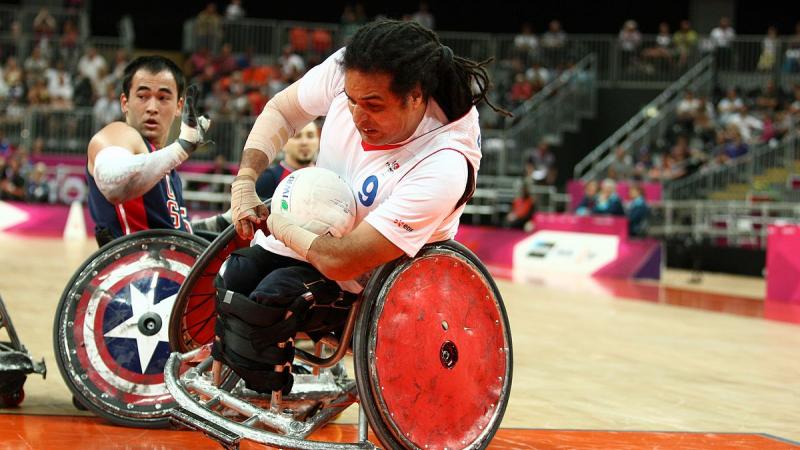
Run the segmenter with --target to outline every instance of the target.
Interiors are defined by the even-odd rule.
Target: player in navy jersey
[[[184,96],[185,77],[176,64],[160,56],[145,56],[136,59],[127,66],[124,73],[120,105],[126,121],[110,123],[93,136],[88,147],[87,175],[89,186],[89,208],[96,225],[95,234],[98,244],[102,246],[114,239],[137,231],[154,228],[176,229],[191,232],[181,190],[181,183],[175,170],[199,146],[205,143],[205,132],[210,124],[210,120],[197,114],[195,106],[196,89],[190,87]],[[180,135],[176,141],[167,145],[169,129],[174,119],[182,116]]]
[[[256,183],[256,191],[260,198],[265,199],[270,198],[279,183],[287,176],[295,170],[309,166],[313,163],[319,148],[319,129],[313,120],[302,129],[293,137],[289,139],[284,147],[284,160],[277,164],[272,166],[260,175]]]

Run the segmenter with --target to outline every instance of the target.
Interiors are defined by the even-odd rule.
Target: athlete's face
[[[179,97],[176,82],[171,72],[165,70],[158,73],[152,73],[141,68],[132,77],[129,97],[122,93],[120,98],[121,108],[128,124],[139,131],[147,140],[159,147],[163,148],[173,120],[180,115],[183,104],[183,99]]]
[[[426,104],[419,89],[413,89],[409,95],[402,99],[390,90],[392,75],[384,73],[367,73],[352,69],[345,72],[345,93],[348,98],[348,104],[354,123],[364,142],[374,145],[385,145],[404,141],[412,135],[418,126],[424,115]]]
[[[319,135],[317,125],[312,121],[288,140],[284,147],[286,162],[295,169],[307,166],[314,160],[319,147]]]

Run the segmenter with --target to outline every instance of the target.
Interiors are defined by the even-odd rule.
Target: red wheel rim
[[[389,424],[397,438],[422,448],[463,448],[478,440],[493,423],[501,408],[507,371],[508,346],[494,291],[479,270],[467,261],[442,255],[434,255],[417,259],[392,282],[375,325],[375,341],[369,345],[375,356],[372,387],[383,406],[384,421]]]

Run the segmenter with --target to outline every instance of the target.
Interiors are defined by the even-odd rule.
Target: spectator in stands
[[[93,90],[100,82],[102,77],[104,77],[108,72],[108,66],[104,57],[98,53],[96,47],[89,45],[81,57],[78,62],[78,73],[87,78],[91,84]],[[104,90],[99,92],[93,91],[97,94],[101,94]]]
[[[34,203],[45,203],[49,201],[50,191],[50,187],[46,173],[46,165],[42,162],[40,162],[35,165],[28,178],[25,188],[25,195],[26,201]]]
[[[597,201],[598,189],[598,182],[595,180],[589,180],[584,187],[584,194],[576,209],[575,213],[582,216],[589,215],[594,208]]]
[[[623,70],[631,70],[637,63],[637,57],[642,38],[641,34],[638,29],[638,24],[633,20],[626,20],[618,35],[618,44],[621,50],[622,62],[621,62]]]
[[[647,221],[650,211],[643,194],[641,187],[634,183],[629,188],[629,195],[631,199],[627,208],[628,228],[629,236],[634,237],[642,237],[646,235]]]
[[[717,105],[717,111],[719,115],[719,120],[722,125],[726,125],[731,116],[743,105],[743,100],[739,97],[737,89],[734,86],[727,89],[725,97],[721,99]]]
[[[705,151],[711,148],[714,142],[716,131],[716,125],[714,121],[705,109],[701,109],[695,117],[693,124],[692,146]]]
[[[185,69],[186,74],[190,78],[202,73],[211,63],[211,56],[207,46],[198,46],[186,62]]]
[[[735,29],[731,26],[729,17],[720,17],[719,26],[712,29],[710,37],[715,53],[715,61],[719,69],[728,70],[733,69],[735,56],[733,50],[733,41],[736,36]]]
[[[66,62],[66,66],[69,68],[74,68],[79,57],[79,51],[80,37],[77,26],[73,20],[67,19],[64,23],[62,33],[59,42],[59,49],[60,59]]]
[[[434,30],[435,28],[435,20],[434,16],[430,11],[428,3],[425,1],[421,1],[419,4],[418,9],[411,17],[411,19],[419,23],[429,29]]]
[[[534,60],[526,71],[525,74],[527,78],[532,84],[534,88],[534,93],[542,89],[552,78],[549,70],[543,66],[538,60]]]
[[[2,129],[0,129],[0,155],[3,159],[2,169],[5,170],[5,164],[6,160],[12,156],[16,150]]]
[[[561,21],[555,20],[551,20],[549,24],[548,31],[543,34],[541,40],[541,46],[543,50],[546,65],[553,67],[559,64],[566,55],[563,54],[567,43],[567,35],[562,29]]]
[[[616,191],[616,181],[606,178],[601,184],[600,190],[596,197],[596,200],[594,206],[590,212],[594,215],[607,215],[624,216],[625,212],[620,198]]]
[[[25,42],[20,23],[16,20],[13,20],[9,26],[9,30],[5,39],[0,40],[0,62],[5,61],[10,56],[18,57],[18,47],[21,42]]]
[[[722,134],[723,140],[722,145],[716,148],[715,160],[716,164],[725,164],[747,154],[748,150],[748,146],[743,139],[738,127],[732,124],[727,126],[727,127]]]
[[[524,229],[533,216],[534,210],[534,199],[531,195],[527,183],[523,182],[519,184],[519,191],[517,196],[513,199],[510,210],[504,218],[504,226],[508,228]]]
[[[357,31],[361,24],[357,18],[355,11],[352,5],[346,4],[343,10],[340,21],[340,27],[342,34],[342,40],[341,45],[346,45],[349,40],[355,33]]]
[[[29,88],[27,98],[28,105],[38,107],[45,107],[50,105],[51,101],[51,97],[44,78],[36,78],[33,84]]]
[[[114,61],[112,64],[112,68],[110,74],[113,78],[115,87],[119,90],[121,90],[121,81],[123,77],[125,68],[129,62],[128,53],[123,49],[118,49],[115,53]]]
[[[749,144],[756,142],[756,138],[763,129],[763,121],[762,121],[750,113],[747,105],[743,103],[738,109],[729,119],[727,125],[728,131],[732,127],[736,128],[738,137],[746,143]]]
[[[609,165],[607,177],[613,180],[627,180],[632,178],[634,174],[634,166],[632,162],[632,159],[625,147],[620,145],[615,148],[614,154],[614,158],[610,165]]]
[[[772,78],[769,78],[761,91],[757,96],[755,100],[755,108],[768,114],[774,114],[775,110],[782,109],[783,99],[783,93],[781,92]]]
[[[521,27],[521,32],[514,37],[514,43],[513,56],[521,59],[526,64],[530,64],[538,58],[539,48],[539,41],[534,32],[532,25],[528,22],[524,22]]]
[[[246,13],[242,5],[242,0],[232,0],[227,6],[225,10],[225,20],[229,21],[233,21],[241,19],[245,17]]]
[[[221,19],[217,11],[216,3],[210,1],[203,10],[196,16],[194,28],[195,40],[195,48],[207,47],[212,53],[216,53],[220,41],[222,37],[222,30]]]
[[[674,51],[672,43],[672,37],[668,22],[661,22],[659,25],[659,31],[656,37],[655,46],[646,48],[642,52],[642,56],[644,64],[643,68],[647,73],[664,72],[670,70],[673,62]]]
[[[24,71],[18,66],[16,57],[9,57],[6,62],[3,72],[4,81],[8,89],[8,97],[11,99],[22,99],[25,91],[24,80]]]
[[[22,173],[20,159],[16,155],[7,159],[7,166],[5,172],[5,179],[0,180],[0,199],[4,200],[19,201],[24,201],[25,197],[25,179]]]
[[[788,73],[796,73],[800,72],[800,21],[798,21],[795,26],[795,33],[787,41],[786,46],[783,70]]]
[[[237,69],[237,63],[232,51],[232,47],[230,43],[224,43],[219,55],[214,60],[215,73],[221,77],[227,76]]]
[[[693,91],[688,89],[684,91],[684,96],[678,103],[676,107],[676,120],[685,132],[691,131],[691,126],[695,118],[702,106],[700,99],[696,97]]]
[[[212,117],[219,118],[232,118],[234,115],[234,109],[232,103],[231,96],[228,90],[224,88],[221,80],[216,80],[213,85],[211,94],[205,97],[203,104],[203,110]]]
[[[57,61],[55,68],[46,70],[47,87],[52,99],[52,105],[55,110],[65,110],[73,108],[73,96],[74,90],[70,73],[66,69],[63,61]]]
[[[118,98],[114,86],[108,86],[104,95],[98,98],[93,107],[93,114],[97,128],[97,130],[114,121],[120,120],[122,116]]]
[[[681,68],[688,63],[688,59],[693,55],[696,49],[698,38],[697,32],[691,28],[691,23],[687,20],[682,20],[680,24],[680,28],[674,33],[673,40],[678,56],[678,63]]]
[[[32,24],[32,28],[35,34],[35,37],[37,41],[43,38],[48,38],[55,34],[57,29],[57,21],[52,15],[46,7],[42,7],[34,18]]]
[[[37,46],[32,49],[31,54],[25,60],[23,64],[27,83],[29,88],[37,80],[44,77],[46,71],[50,66],[49,62],[42,56],[40,48]]]
[[[509,93],[509,103],[512,108],[516,108],[517,107],[533,96],[534,90],[533,85],[523,73],[517,73],[515,77]]]
[[[550,148],[549,142],[546,138],[542,138],[537,147],[529,151],[526,161],[526,165],[532,166],[532,176],[535,184],[553,185],[555,183],[557,172],[555,164],[555,157]]]
[[[281,68],[282,80],[285,84],[290,84],[296,81],[301,77],[305,70],[305,63],[302,57],[293,51],[292,46],[288,45],[283,48],[281,56],[279,58],[279,63]]]
[[[766,35],[762,41],[762,50],[757,63],[757,70],[760,71],[767,72],[772,71],[775,65],[777,53],[780,43],[778,39],[778,34],[776,26],[769,26]]]

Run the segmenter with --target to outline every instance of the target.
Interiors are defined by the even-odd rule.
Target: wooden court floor
[[[515,366],[511,398],[502,427],[490,449],[725,448],[778,449],[800,447],[800,325],[765,319],[746,311],[759,306],[759,281],[708,277],[699,285],[682,285],[685,273],[665,277],[667,288],[650,285],[622,290],[585,289],[576,283],[544,283],[532,286],[498,280],[511,321]],[[25,238],[0,233],[0,291],[22,341],[34,358],[44,358],[48,368],[47,379],[32,375],[25,384],[26,400],[19,409],[0,410],[0,447],[0,449],[33,448],[219,448],[198,433],[179,431],[155,431],[115,427],[74,409],[53,357],[52,326],[55,309],[64,285],[84,259],[96,249],[93,243],[65,243],[61,239]],[[335,424],[321,430],[318,439],[353,440],[355,411],[349,411]],[[655,300],[644,294],[655,289],[675,292],[680,301]],[[721,309],[718,303],[738,300],[748,308]]]

